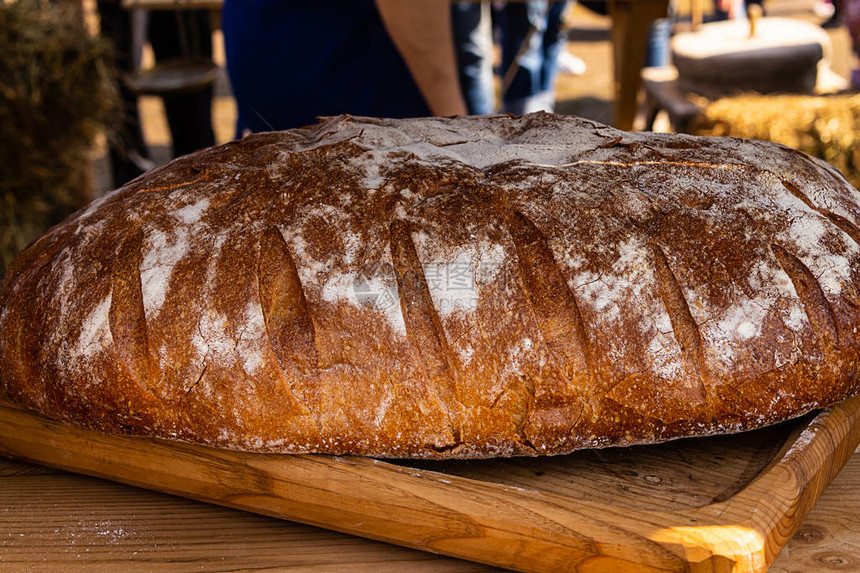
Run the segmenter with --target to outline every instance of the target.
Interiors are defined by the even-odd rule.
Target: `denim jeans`
[[[499,12],[499,25],[501,33],[502,59],[502,69],[505,73],[516,60],[518,68],[502,98],[503,111],[519,114],[542,110],[551,111],[554,107],[558,55],[566,43],[561,27],[566,2],[549,2],[545,0],[506,3]]]
[[[461,89],[470,114],[477,115],[492,113],[495,109],[495,102],[493,80],[493,45],[491,15],[489,2],[456,2],[452,4],[452,25]]]

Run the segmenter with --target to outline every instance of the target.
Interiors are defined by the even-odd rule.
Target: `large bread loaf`
[[[257,135],[179,159],[96,201],[29,247],[9,270],[0,289],[0,377],[6,394],[43,414],[99,429],[257,451],[350,453],[380,456],[465,457],[561,454],[578,448],[656,442],[679,437],[745,430],[783,420],[857,394],[860,339],[860,196],[833,168],[787,148],[762,142],[626,133],[580,119],[541,114],[520,117],[396,120],[337,117],[305,129]]]

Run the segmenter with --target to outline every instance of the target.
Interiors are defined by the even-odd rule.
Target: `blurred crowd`
[[[566,49],[565,14],[569,2],[540,0],[509,2],[433,0],[406,3],[398,0],[224,0],[221,19],[229,80],[238,111],[236,137],[251,132],[287,129],[313,123],[318,117],[342,114],[395,117],[552,111],[555,101],[555,84],[560,67],[571,73],[584,73],[584,64]],[[212,21],[207,10],[151,11],[143,25],[116,1],[98,1],[102,33],[115,42],[117,67],[130,73],[140,66],[140,41],[149,40],[158,63],[181,58],[212,58]],[[164,103],[175,156],[214,144],[211,116],[212,83],[165,95]],[[111,150],[112,171],[116,186],[145,171],[152,163],[143,138],[134,90],[122,86],[127,118],[121,136]],[[860,54],[860,0],[820,0],[833,3],[824,26],[848,26],[855,50]],[[716,18],[733,16],[744,4],[738,1],[718,0],[714,5]],[[584,1],[589,8],[606,11],[605,0]],[[860,70],[854,71],[853,88],[860,88]]]

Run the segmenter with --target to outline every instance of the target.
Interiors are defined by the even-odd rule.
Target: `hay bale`
[[[95,139],[105,125],[119,117],[119,100],[113,74],[109,67],[110,47],[106,42],[91,35],[86,29],[80,14],[74,7],[30,0],[20,0],[10,3],[0,2],[0,87],[0,249],[0,274],[20,249],[91,198],[89,168]]]
[[[774,95],[770,96],[751,94],[719,99],[704,106],[704,112],[692,122],[691,132],[700,135],[727,136],[761,139],[781,143],[826,161],[837,167],[856,188],[860,188],[860,94],[843,93],[830,95]]]

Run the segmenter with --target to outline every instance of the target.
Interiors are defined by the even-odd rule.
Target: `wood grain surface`
[[[383,462],[369,459],[316,456],[271,456],[215,451],[186,445],[101,435],[49,421],[4,403],[0,412],[0,449],[19,457],[277,516],[293,518],[367,536],[527,571],[763,571],[798,527],[814,500],[858,444],[858,399],[799,422],[738,436],[681,441],[654,447],[584,452],[558,458],[476,462]],[[288,554],[290,568],[403,570],[403,562],[419,570],[488,570],[492,569],[315,529],[71,474],[39,472],[31,466],[5,462],[0,480],[0,543],[3,568],[56,570],[59,564],[84,562],[110,570],[125,562],[147,569],[182,563],[190,569],[221,570],[265,568]],[[809,520],[790,550],[799,552],[783,570],[789,572],[798,560],[835,568],[856,562],[848,550],[802,552],[832,538],[837,523],[850,533],[853,516],[839,502],[826,508],[825,524]]]
[[[858,449],[843,470],[833,481],[771,567],[770,573],[793,573],[846,571],[860,571],[860,449]]]
[[[93,478],[0,458],[0,571],[162,571],[179,569],[199,571],[273,570],[308,571],[367,571],[415,573],[432,572],[487,572],[501,569],[426,553],[286,521],[194,501]],[[798,573],[860,570],[860,452],[855,454],[825,492],[771,567],[770,573]]]
[[[492,571],[490,567],[372,541],[295,523],[194,501],[93,478],[40,467],[0,458],[0,571],[51,571],[66,570],[113,571],[185,570],[208,571],[278,569],[302,570],[453,572]]]

